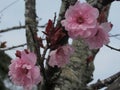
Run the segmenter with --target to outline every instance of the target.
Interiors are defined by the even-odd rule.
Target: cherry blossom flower
[[[69,62],[69,58],[71,54],[72,54],[74,50],[73,49],[70,45],[64,45],[66,46],[62,46],[57,49],[50,52],[50,59],[48,63],[50,66],[55,67],[53,66],[61,67],[68,63]]]
[[[111,29],[111,23],[106,23],[108,22],[104,23],[103,23],[96,28],[97,29],[97,33],[95,34],[96,35],[90,38],[85,39],[85,43],[86,41],[87,43],[88,44],[90,49],[96,49],[100,48],[104,45],[107,45],[109,42],[109,34],[108,33]]]
[[[9,68],[9,74],[10,78],[14,84],[18,85],[23,86],[25,90],[31,90],[33,85],[35,85],[39,83],[42,79],[40,75],[40,70],[38,66],[35,66],[36,62],[36,55],[34,53],[30,52],[22,51],[21,53],[20,51],[16,53],[19,53],[16,55],[20,56],[18,57],[14,60],[12,60],[10,65]]]
[[[74,6],[70,6],[68,10],[66,11],[65,16],[65,20],[63,20],[61,21],[62,27],[63,25],[68,32],[68,34],[71,38],[75,39],[82,38],[87,38],[93,36],[94,36],[95,32],[96,34],[96,29],[93,28],[95,28],[97,24],[97,20],[99,13],[99,11],[98,10],[87,3],[80,3],[78,0]]]

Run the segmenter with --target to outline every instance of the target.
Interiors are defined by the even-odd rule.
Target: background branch
[[[100,0],[102,1],[102,5],[106,6],[107,5],[113,2],[114,1],[120,1],[120,0]]]
[[[14,26],[9,28],[3,29],[0,30],[0,33],[2,33],[15,30],[21,29],[25,29],[25,25],[21,25],[19,26]],[[36,26],[39,28],[45,28],[46,24],[44,25]]]
[[[114,35],[110,35],[110,37],[119,37],[120,35],[120,34],[116,34]]]
[[[28,44],[25,44],[27,43],[15,46],[9,47],[4,49],[0,49],[2,51],[6,51],[11,50],[16,48],[23,47]]]
[[[26,27],[24,26],[14,26],[6,29],[2,29],[1,28],[0,33],[2,33],[15,30],[20,29],[24,29]]]
[[[120,49],[118,49],[108,45],[106,45],[107,47],[113,50],[118,51],[120,52]]]
[[[11,6],[18,2],[19,1],[21,0],[16,0],[14,1],[7,6],[1,10],[0,9],[0,13],[1,13],[7,9]]]
[[[120,77],[120,72],[119,72],[115,74],[114,75],[109,77],[109,78],[103,80],[99,80],[95,83],[90,85],[88,88],[90,90],[95,90],[100,89],[107,86],[111,84],[117,79]]]

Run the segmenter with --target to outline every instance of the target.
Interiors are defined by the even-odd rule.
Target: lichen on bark
[[[37,53],[36,52],[35,45],[36,43],[33,38],[34,38],[33,34],[37,36],[37,23],[36,16],[37,18],[36,11],[36,0],[25,0],[25,21],[26,35],[27,44],[27,48],[31,50],[30,51]]]
[[[86,62],[87,57],[92,55],[94,57],[98,51],[99,50],[89,50],[89,49],[86,44],[85,44],[83,40],[74,40],[73,43],[74,48],[75,46],[75,51],[73,55],[72,55],[70,59],[70,63],[63,68],[62,67],[62,72],[59,79],[58,80],[55,88],[62,90],[87,90],[86,87],[87,84],[93,79],[93,75],[94,67],[93,62],[90,62],[88,66]]]

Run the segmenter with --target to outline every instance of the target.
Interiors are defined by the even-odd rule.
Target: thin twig
[[[31,33],[32,38],[34,43],[34,47],[35,47],[38,60],[38,62],[41,67],[41,71],[43,74],[44,79],[46,80],[46,75],[44,65],[44,61],[43,61],[40,53],[39,52],[40,48],[39,50],[38,43],[35,37],[36,37],[33,31],[29,25],[28,27]]]
[[[20,29],[22,29],[26,27],[24,26],[15,26],[5,29],[0,30],[0,33],[2,33],[15,30]]]
[[[120,34],[116,34],[114,35],[110,35],[110,37],[119,37],[120,35]]]
[[[16,0],[14,1],[4,8],[0,11],[0,13],[1,13],[11,6],[18,2],[20,0]]]
[[[0,30],[0,33],[2,33],[15,30],[24,29],[25,27],[25,25],[21,26],[14,26],[9,28],[3,29]],[[47,25],[46,24],[44,25],[38,26],[38,28],[43,28]]]
[[[108,45],[106,45],[107,47],[113,50],[118,51],[120,52],[120,49],[118,49]]]
[[[93,90],[97,90],[107,86],[113,83],[116,79],[120,77],[120,72],[119,72],[115,74],[106,79],[102,80],[99,80],[95,83],[88,86],[88,89]]]
[[[47,44],[44,50],[41,58],[44,63],[45,56],[48,49],[48,45]]]
[[[27,43],[15,46],[10,47],[3,49],[0,50],[2,51],[6,51],[11,50],[16,48],[23,47],[28,44],[25,44]]]

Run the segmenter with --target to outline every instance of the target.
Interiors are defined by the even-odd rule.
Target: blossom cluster
[[[33,86],[34,85],[38,84],[42,79],[42,78],[40,74],[40,68],[34,64],[36,64],[36,61],[37,59],[35,54],[31,52],[29,52],[25,50],[26,51],[17,51],[16,56],[18,57],[14,60],[11,60],[11,63],[9,67],[9,74],[10,78],[14,84],[21,86],[23,86],[25,90],[31,90]]]
[[[89,46],[90,49],[96,49],[100,48],[104,45],[108,44],[109,42],[109,35],[108,33],[111,29],[111,23],[105,22],[101,24],[97,21],[98,15],[99,17],[99,13],[98,9],[93,7],[87,3],[80,3],[78,0],[74,6],[70,6],[68,10],[66,11],[65,15],[65,19],[61,21],[62,27],[63,25],[68,32],[69,37],[74,38],[72,39],[77,39],[81,38],[85,40],[85,41]]]
[[[65,15],[65,19],[61,21],[61,23],[63,27],[54,27],[52,20],[49,20],[45,31],[43,32],[46,36],[45,41],[46,39],[47,46],[47,50],[48,48],[50,52],[47,59],[48,65],[54,68],[56,65],[59,69],[68,63],[69,63],[69,59],[72,54],[73,54],[74,50],[72,47],[65,42],[66,43],[62,43],[68,39],[68,36],[72,38],[73,39],[78,39],[80,38],[84,40],[88,45],[90,49],[98,49],[105,45],[109,43],[109,34],[108,34],[112,27],[111,28],[111,23],[106,22],[102,23],[99,23],[98,21],[99,13],[98,9],[97,9],[93,7],[87,3],[80,3],[78,0],[74,6],[70,6],[66,12]],[[16,59],[11,61],[11,63],[9,67],[9,75],[14,84],[22,86],[26,89],[24,90],[31,90],[33,85],[35,85],[41,82],[42,78],[40,72],[40,67],[36,65],[37,59],[36,54],[27,50],[23,50],[25,51],[17,51],[16,54]],[[41,38],[38,38],[37,36],[38,45],[39,43],[40,47],[46,50]],[[63,30],[63,28],[64,26],[66,31]],[[46,52],[48,51],[43,51]]]
[[[74,51],[74,49],[69,45],[65,45],[63,46],[62,46],[58,48],[57,49],[50,52],[50,59],[48,63],[50,66],[55,67],[53,66],[61,67],[68,63],[69,62],[69,58]]]

